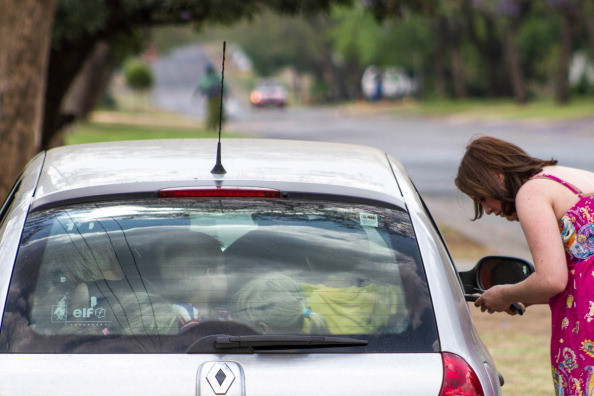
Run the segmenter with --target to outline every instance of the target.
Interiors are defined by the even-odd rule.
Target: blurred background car
[[[278,80],[271,78],[266,78],[259,81],[251,92],[250,95],[250,103],[256,107],[283,107],[287,105],[288,97],[287,89]]]
[[[353,145],[284,140],[230,139],[222,142],[221,162],[216,163],[217,139],[189,139],[100,143],[59,147],[37,155],[28,165],[0,211],[0,395],[44,395],[56,389],[60,395],[165,395],[293,395],[301,393],[335,395],[388,394],[501,396],[501,377],[475,330],[466,301],[482,285],[495,285],[488,269],[506,282],[514,282],[514,273],[495,271],[498,265],[479,263],[476,269],[458,274],[440,233],[407,174],[397,160],[378,149]],[[499,257],[505,268],[514,261]]]
[[[373,65],[366,68],[361,79],[361,85],[363,93],[368,100],[379,100],[384,99],[395,100],[413,96],[417,94],[419,87],[418,81],[407,73],[404,68],[393,66],[382,68]]]

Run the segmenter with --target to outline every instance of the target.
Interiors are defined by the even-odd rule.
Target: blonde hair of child
[[[329,328],[323,317],[309,308],[304,292],[300,285],[288,276],[272,273],[250,282],[238,292],[236,301],[238,314],[243,315],[251,327],[258,328],[264,323],[272,333],[302,333],[308,329],[310,334],[329,334]],[[306,326],[305,320],[310,321]]]

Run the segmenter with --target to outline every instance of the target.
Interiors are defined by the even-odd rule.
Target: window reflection
[[[427,287],[409,218],[404,210],[318,201],[248,200],[170,200],[166,199],[88,204],[37,212],[28,219],[0,335],[0,348],[9,351],[46,352],[101,351],[128,343],[128,350],[139,352],[169,352],[184,348],[183,335],[209,323],[237,323],[252,332],[262,334],[343,334],[372,337],[367,351],[413,351],[431,349],[437,337]],[[383,337],[401,337],[405,343],[380,342]],[[172,346],[164,337],[175,339]]]

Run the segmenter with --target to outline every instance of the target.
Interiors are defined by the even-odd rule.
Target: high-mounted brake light
[[[188,197],[192,198],[207,197],[205,198],[216,197],[259,198],[280,198],[280,191],[272,189],[260,188],[239,188],[236,187],[232,188],[173,188],[160,190],[158,196],[161,198],[184,198]]]
[[[484,396],[484,392],[477,375],[470,365],[461,357],[452,353],[442,353],[444,373],[442,387],[439,396]]]

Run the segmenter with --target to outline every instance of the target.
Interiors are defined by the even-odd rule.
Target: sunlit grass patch
[[[512,100],[506,99],[479,99],[453,100],[427,100],[414,102],[403,108],[396,108],[396,112],[401,111],[411,115],[428,116],[444,116],[465,117],[469,119],[496,120],[564,120],[589,117],[593,117],[594,98],[575,98],[567,105],[561,106],[550,100],[536,100],[523,104],[518,104]]]
[[[523,316],[510,316],[504,313],[489,314],[482,312],[471,304],[470,308],[477,331],[493,357],[495,363],[505,380],[503,391],[503,396],[546,395],[554,396],[553,385],[549,361],[550,323],[550,311],[547,305],[530,306]]]
[[[476,260],[481,257],[488,255],[493,254],[492,250],[477,242],[470,239],[451,228],[443,225],[439,225],[440,230],[445,240],[449,250],[454,260]]]
[[[156,111],[152,112],[99,111],[93,114],[90,120],[76,124],[64,137],[65,144],[75,144],[110,141],[157,139],[193,138],[214,138],[218,136],[217,132],[205,130],[200,122],[169,113]],[[226,132],[223,127],[222,132],[223,137],[233,137],[234,135]]]

